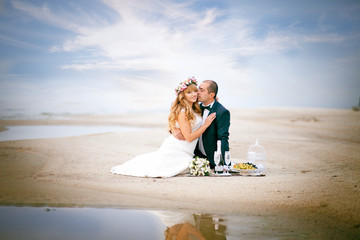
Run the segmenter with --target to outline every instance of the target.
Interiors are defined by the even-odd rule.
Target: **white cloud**
[[[32,4],[26,2],[18,1],[12,1],[12,4],[14,8],[27,13],[29,15],[36,19],[62,28],[71,30],[76,29],[79,27],[67,19],[52,13],[47,4],[45,3],[41,6],[35,6]]]
[[[244,96],[256,98],[261,95],[262,99],[277,94],[277,99],[281,99],[280,93],[286,91],[282,84],[290,88],[290,93],[302,78],[312,76],[310,72],[303,73],[299,68],[306,59],[294,59],[302,55],[312,58],[314,65],[327,63],[315,61],[328,56],[310,55],[308,46],[321,45],[338,45],[348,40],[349,35],[344,35],[332,28],[324,28],[328,18],[320,17],[318,23],[314,17],[313,29],[304,27],[302,19],[292,18],[289,23],[271,24],[263,23],[261,19],[250,18],[239,9],[221,8],[212,6],[201,8],[193,6],[198,2],[190,1],[180,3],[167,0],[148,1],[102,0],[111,13],[111,22],[103,16],[89,6],[74,5],[67,9],[54,6],[50,0],[47,4],[36,5],[21,1],[12,1],[15,8],[46,24],[67,30],[70,34],[63,38],[59,45],[53,46],[49,51],[76,57],[60,64],[63,70],[90,73],[104,73],[103,79],[117,83],[113,90],[106,87],[100,88],[99,82],[99,94],[85,88],[81,101],[85,101],[92,94],[99,98],[115,101],[120,101],[119,95],[126,96],[120,100],[131,102],[133,106],[140,108],[149,104],[146,94],[156,92],[152,99],[152,103],[167,109],[168,99],[173,100],[172,89],[180,81],[189,76],[195,75],[199,80],[213,79],[219,82],[221,94],[225,103],[241,102]],[[26,43],[12,41],[13,44],[26,45]],[[73,93],[67,85],[64,92]],[[321,31],[316,30],[321,22]],[[291,57],[285,55],[291,51]],[[345,56],[340,56],[344,59],[350,59]]]
[[[274,54],[290,49],[297,49],[304,44],[308,43],[341,42],[344,38],[335,34],[323,34],[317,33],[313,35],[295,32],[293,24],[286,30],[269,29],[262,39],[255,36],[255,24],[243,19],[235,14],[214,8],[199,10],[192,9],[191,2],[183,3],[176,3],[169,1],[126,1],[104,0],[103,2],[119,14],[117,21],[111,24],[99,25],[89,21],[89,15],[79,8],[74,14],[63,10],[56,12],[52,12],[47,4],[36,6],[18,1],[13,2],[14,7],[27,13],[40,20],[74,32],[75,36],[71,39],[67,39],[61,46],[54,46],[50,51],[66,51],[71,52],[89,49],[94,49],[97,55],[108,60],[94,60],[90,62],[75,62],[64,64],[62,69],[87,70],[91,69],[116,70],[134,70],[181,71],[195,68],[200,69],[216,66],[225,72],[234,71],[236,59],[243,56],[249,57],[264,54]],[[79,13],[84,19],[80,20],[79,17],[74,17]]]
[[[303,41],[306,43],[340,43],[345,41],[346,40],[345,37],[337,34],[317,34],[319,35],[315,35],[305,36],[303,37]]]
[[[59,7],[57,8],[53,8],[46,2],[39,6],[27,2],[15,0],[11,2],[14,8],[23,12],[38,20],[50,25],[71,31],[75,33],[81,33],[82,31],[86,32],[86,29],[90,26],[97,26],[106,25],[109,23],[102,17],[85,11],[80,7],[75,5],[75,3],[70,3],[72,8],[72,12]],[[51,6],[52,2],[49,2]]]
[[[19,47],[24,48],[36,49],[40,50],[44,50],[44,48],[40,46],[35,45],[27,42],[15,39],[10,38],[5,36],[0,35],[0,41],[10,45]]]

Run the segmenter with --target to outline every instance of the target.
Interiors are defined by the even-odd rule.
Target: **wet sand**
[[[166,126],[167,114],[152,114],[108,116],[76,116],[60,119],[26,120],[0,120],[0,129],[15,125],[116,125],[146,127],[143,131],[96,134],[84,136],[60,138],[8,141],[0,142],[0,205],[56,206],[75,206],[129,208],[174,210],[216,214],[238,214],[258,217],[268,222],[264,228],[282,232],[297,232],[300,239],[355,239],[360,237],[360,113],[351,110],[278,108],[280,109],[231,109],[230,145],[232,156],[245,162],[247,149],[258,138],[260,144],[266,148],[266,177],[189,177],[182,175],[171,178],[141,178],[113,175],[108,170],[113,166],[126,161],[136,155],[156,150],[167,135]]]

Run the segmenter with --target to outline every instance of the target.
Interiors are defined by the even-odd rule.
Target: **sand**
[[[0,142],[0,205],[57,206],[106,207],[174,210],[216,214],[236,214],[250,216],[257,216],[268,221],[267,227],[279,231],[289,231],[298,233],[298,239],[355,239],[360,237],[360,113],[343,109],[267,108],[263,109],[231,109],[230,148],[233,157],[245,161],[248,148],[258,138],[261,145],[266,148],[266,177],[189,177],[182,175],[171,178],[142,178],[114,175],[108,172],[110,168],[139,154],[156,150],[167,135],[166,127],[167,114],[137,114],[113,116],[72,116],[62,119],[24,120],[0,120],[0,130],[12,125],[54,125],[58,124],[77,125],[119,125],[145,127],[143,131],[110,133],[62,138],[8,141]]]

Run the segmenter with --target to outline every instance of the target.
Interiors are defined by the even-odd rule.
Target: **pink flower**
[[[197,85],[197,79],[196,81],[195,77],[191,77],[191,78],[189,77],[188,79],[180,83],[178,87],[175,90],[176,94],[178,94],[186,89],[190,84],[194,84]]]

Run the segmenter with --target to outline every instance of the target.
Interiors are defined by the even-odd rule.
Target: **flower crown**
[[[180,83],[176,89],[175,90],[175,91],[177,95],[181,92],[185,90],[190,84],[195,84],[197,87],[197,79],[196,81],[195,77],[191,77],[191,78],[189,77],[188,79]]]

